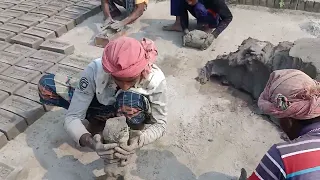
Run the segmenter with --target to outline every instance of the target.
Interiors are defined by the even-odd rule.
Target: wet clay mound
[[[296,40],[294,43],[288,42],[282,42],[275,46],[269,42],[256,40],[258,39],[248,38],[239,46],[238,50],[227,55],[220,55],[214,60],[208,62],[205,67],[202,68],[198,78],[200,82],[204,83],[209,80],[211,76],[218,76],[225,81],[237,88],[245,91],[251,94],[255,100],[257,99],[263,90],[268,80],[270,73],[275,70],[282,69],[298,69],[304,72],[314,79],[320,79],[320,73],[319,69],[320,65],[320,59],[318,58],[320,53],[320,38],[314,39],[309,38]]]

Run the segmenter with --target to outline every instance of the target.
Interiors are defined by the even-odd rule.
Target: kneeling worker
[[[274,145],[270,149],[263,158],[254,172],[248,180],[259,180],[263,179],[267,180],[272,179],[283,180],[287,179],[294,180],[314,180],[319,179],[320,175],[320,102],[319,82],[315,81],[307,75],[301,71],[292,69],[274,71],[270,76],[268,83],[259,98],[258,103],[259,108],[265,113],[273,116],[279,119],[281,128],[287,134],[291,141]]]
[[[141,16],[146,9],[147,8],[148,0],[101,0],[102,7],[105,18],[105,25],[111,24],[111,28],[116,29],[122,29],[124,26],[133,22]],[[121,15],[121,11],[116,7],[116,4],[125,8],[128,16],[124,19],[121,21],[115,21],[113,18]]]

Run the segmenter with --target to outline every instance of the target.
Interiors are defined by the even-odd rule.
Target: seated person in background
[[[105,18],[105,25],[109,25],[110,24],[113,29],[122,29],[124,26],[133,22],[141,16],[146,9],[147,8],[148,0],[101,0],[102,8]],[[127,13],[127,17],[121,21],[115,21],[113,18],[121,15],[121,11],[117,8],[115,4],[116,4],[125,8]]]
[[[188,27],[189,23],[188,10],[197,20],[198,28],[203,31],[208,33],[212,33],[216,39],[222,31],[226,29],[226,28],[232,20],[233,17],[229,9],[224,0],[182,0],[180,17],[181,25],[182,29],[185,34],[189,33]],[[213,31],[214,27],[216,29]]]
[[[279,70],[275,71],[271,74],[268,82],[258,101],[258,106],[263,112],[279,119],[281,128],[287,134],[291,141],[277,144],[271,147],[261,161],[256,169],[248,180],[267,180],[272,179],[283,180],[287,179],[294,180],[312,180],[319,179],[320,175],[320,100],[320,84],[301,71],[293,69],[287,69],[285,70]]]

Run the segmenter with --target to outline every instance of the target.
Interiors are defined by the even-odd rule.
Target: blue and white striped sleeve
[[[250,180],[285,180],[286,178],[286,174],[284,170],[284,165],[279,151],[276,147],[276,145],[273,145],[265,155],[260,162],[258,166],[251,176],[247,179]]]

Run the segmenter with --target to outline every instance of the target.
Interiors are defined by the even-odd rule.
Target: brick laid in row
[[[0,109],[0,130],[3,134],[4,133],[8,140],[12,140],[13,139],[22,132],[26,131],[25,130],[28,126],[25,120],[21,117],[11,112],[4,110]]]
[[[0,40],[3,41],[10,42],[12,37],[14,37],[16,34],[14,32],[3,30],[0,29]]]
[[[7,24],[0,25],[0,29],[9,31],[13,32],[17,34],[22,32],[28,28],[26,27],[21,25],[9,23],[5,23]]]
[[[5,99],[9,97],[10,94],[4,91],[0,91],[0,102],[4,101]]]
[[[31,11],[29,11],[37,14],[42,14],[47,16],[50,17],[58,13],[58,11],[54,10],[44,7],[39,7],[35,9]]]
[[[52,22],[48,21],[45,21],[41,23],[36,26],[37,27],[50,30],[54,31],[57,37],[59,37],[68,32],[68,31],[65,25]]]
[[[25,14],[24,12],[20,11],[13,10],[9,9],[6,10],[1,12],[0,14],[3,15],[7,16],[14,17],[14,18],[19,17]]]
[[[2,71],[2,75],[6,76],[20,80],[27,82],[29,82],[31,81],[39,75],[41,74],[39,73],[41,72],[32,70],[24,68],[23,68],[16,66],[12,66],[3,72]]]
[[[54,16],[46,20],[47,21],[56,23],[65,25],[66,26],[68,31],[72,29],[77,25],[75,25],[75,21],[74,19],[60,16]]]
[[[43,39],[44,40],[46,40],[56,38],[55,32],[50,30],[37,27],[32,27],[24,31],[23,32],[23,33],[39,37]]]
[[[87,57],[78,55],[71,55],[58,62],[61,64],[67,65],[73,67],[81,69],[84,69],[92,60],[92,58],[91,57]]]
[[[15,65],[17,66],[33,70],[37,71],[44,72],[54,65],[54,63],[42,60],[31,58],[26,58],[22,60]]]
[[[17,55],[21,57],[28,57],[36,52],[36,50],[32,48],[17,44],[14,44],[10,46],[3,51],[7,52]]]
[[[13,65],[22,60],[24,57],[19,55],[3,51],[0,51],[0,62],[2,62],[8,64]]]
[[[10,9],[24,12],[28,12],[36,8],[36,6],[29,5],[25,4],[20,4],[16,5],[10,8]]]
[[[33,58],[38,59],[51,62],[56,63],[57,63],[66,57],[66,55],[59,53],[51,51],[43,50],[42,49],[38,51],[29,57]]]
[[[15,92],[14,91],[14,95],[20,96],[36,102],[40,103],[40,100],[38,92],[38,86],[33,84],[28,83],[28,84],[24,86]]]
[[[0,73],[9,68],[10,66],[11,65],[1,62],[0,63]],[[1,100],[0,99],[0,101],[1,101]]]
[[[28,125],[30,125],[32,124],[38,119],[42,116],[43,116],[45,112],[43,106],[40,104],[36,102],[32,101],[28,99],[13,95],[12,95],[3,102],[1,103],[0,108],[14,113],[19,115],[26,119]]]
[[[13,43],[20,44],[31,48],[38,49],[39,49],[40,45],[41,44],[45,41],[42,38],[26,34],[22,33],[21,33],[16,36],[11,38],[11,39]]]
[[[74,45],[54,39],[51,39],[47,40],[43,43],[40,46],[41,49],[52,51],[68,55],[73,54],[75,47],[74,49]]]
[[[0,81],[1,87],[0,85],[0,90],[2,90],[11,94],[17,90],[19,89],[26,84],[26,83],[20,80],[19,80],[12,78],[6,76],[0,75]]]

